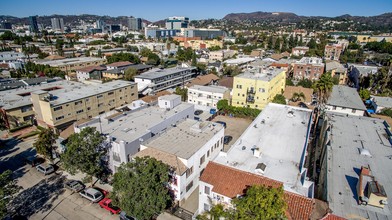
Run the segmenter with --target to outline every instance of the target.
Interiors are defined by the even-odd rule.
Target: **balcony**
[[[250,88],[248,88],[247,91],[248,94],[255,94],[256,92],[254,88],[252,87]]]
[[[250,96],[247,96],[246,102],[249,103],[254,103],[255,101],[254,96],[248,95]]]

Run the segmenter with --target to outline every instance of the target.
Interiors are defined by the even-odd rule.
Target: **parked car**
[[[228,144],[233,138],[232,136],[224,136],[224,141],[223,142],[224,144]]]
[[[138,220],[135,218],[130,216],[126,216],[128,215],[123,211],[122,210],[119,216],[119,219],[122,220]]]
[[[226,122],[220,121],[216,121],[216,123],[222,124],[224,127],[225,129],[227,126]]]
[[[103,193],[102,193],[96,189],[92,188],[87,188],[79,192],[80,195],[85,198],[95,203],[98,202],[104,198],[104,197]]]
[[[71,191],[78,192],[79,192],[85,188],[84,184],[79,181],[75,180],[70,180],[65,183],[65,187],[71,190]]]
[[[45,162],[45,159],[36,155],[33,156],[31,156],[24,159],[25,163],[31,165],[33,167],[35,167]]]
[[[199,115],[203,113],[203,111],[201,110],[196,110],[194,113],[194,115]]]
[[[100,207],[105,209],[109,211],[112,214],[119,214],[121,211],[121,209],[113,205],[112,204],[112,200],[108,198],[105,198],[99,202]]]
[[[42,164],[41,164],[36,167],[37,171],[38,171],[44,174],[44,175],[48,175],[54,172],[55,171],[54,167],[50,164],[46,164],[44,163]]]

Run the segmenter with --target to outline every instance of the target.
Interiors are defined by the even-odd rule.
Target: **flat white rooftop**
[[[308,196],[308,192],[301,184],[300,176],[301,162],[304,160],[303,155],[307,141],[307,137],[309,130],[309,124],[312,114],[311,110],[289,106],[270,103],[251,124],[226,154],[222,153],[213,161],[221,164],[231,166],[238,169],[249,172],[254,173],[258,164],[262,163],[266,165],[264,176],[276,180],[283,182],[286,190]],[[253,149],[258,148],[261,153],[260,158],[253,155]]]
[[[170,154],[175,155],[180,158],[189,159],[193,155],[218,133],[220,130],[224,129],[222,125],[212,122],[208,121],[202,122],[190,119],[188,119],[176,125],[176,127],[173,127],[166,132],[161,134],[159,137],[151,139],[144,144],[143,145],[149,148],[154,148],[159,150]]]
[[[97,131],[101,131],[102,127],[102,134],[109,135],[115,138],[115,142],[124,141],[131,142],[137,139],[150,132],[151,128],[157,125],[166,119],[175,115],[180,112],[184,111],[190,108],[194,108],[192,104],[182,103],[177,106],[169,110],[161,108],[157,106],[152,106],[144,108],[137,109],[134,111],[127,113],[120,113],[115,117],[109,115],[110,119],[100,119],[102,120],[95,119],[85,123],[78,126],[80,128],[87,127],[95,127]]]
[[[141,74],[137,76],[135,76],[135,78],[146,79],[155,79],[171,75],[172,74],[178,73],[178,72],[195,70],[197,68],[193,67],[188,68],[184,67],[173,67],[175,68],[162,69],[156,68]]]
[[[257,69],[245,72],[234,77],[236,78],[240,78],[253,79],[258,80],[265,81],[269,82],[279,74],[285,71],[281,69],[269,68],[271,69]]]
[[[234,59],[230,59],[223,62],[230,65],[239,65],[247,63],[254,61],[255,61],[255,58],[238,58]]]
[[[105,59],[93,57],[81,57],[79,58],[72,58],[56,60],[48,60],[50,61],[45,60],[35,61],[37,64],[48,65],[55,67],[59,66],[75,64],[87,62],[102,61]]]
[[[351,219],[392,219],[392,204],[390,200],[392,193],[392,147],[387,139],[386,128],[382,120],[360,116],[352,116],[344,114],[334,113],[327,113],[331,127],[331,140],[327,152],[327,195],[329,207],[336,215]],[[383,208],[379,208],[368,205],[364,206],[358,205],[357,200],[357,184],[359,177],[361,166],[370,166],[371,173],[380,184],[384,186],[386,193],[389,198],[388,204]],[[371,156],[361,155],[360,152],[361,147],[367,149]]]
[[[193,85],[195,86],[191,86],[188,90],[194,90],[206,92],[215,93],[222,93],[222,94],[229,90],[228,88],[221,86],[217,86],[213,85],[207,86]]]

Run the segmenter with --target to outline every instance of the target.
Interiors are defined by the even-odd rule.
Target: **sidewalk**
[[[86,175],[80,172],[76,173],[75,175],[71,175],[71,174],[64,170],[61,170],[63,176],[70,180],[70,179],[82,181],[82,180]],[[111,185],[107,184],[100,184],[98,179],[94,177],[93,178],[94,186],[98,187],[109,192],[111,192],[113,188],[112,187]],[[85,183],[85,184],[87,187],[91,185],[91,183]]]

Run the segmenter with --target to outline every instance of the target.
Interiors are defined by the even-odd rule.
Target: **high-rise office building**
[[[189,18],[187,17],[180,17],[174,16],[176,17],[169,17],[166,21],[166,29],[173,29],[178,30],[182,28],[188,28],[189,22]]]
[[[12,28],[12,26],[10,22],[4,22],[0,24],[0,29],[4,29],[11,30]]]
[[[51,19],[52,29],[54,30],[64,32],[64,23],[63,18],[53,18]]]
[[[37,16],[31,16],[29,17],[30,25],[30,31],[36,33],[39,31],[38,26],[37,20]]]
[[[128,18],[128,26],[129,30],[131,30],[138,31],[142,29],[142,19],[140,18],[136,18],[130,17],[132,18]]]
[[[106,25],[104,21],[100,18],[100,20],[99,18],[96,22],[96,27],[97,29],[101,29],[103,34],[104,30],[105,32],[106,26]]]

